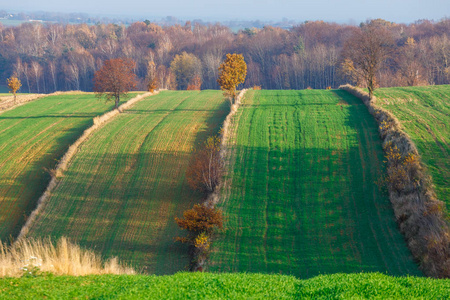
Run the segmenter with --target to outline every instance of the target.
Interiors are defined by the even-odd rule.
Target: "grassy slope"
[[[321,275],[307,280],[300,280],[292,276],[252,274],[179,273],[171,276],[148,276],[136,275],[122,276],[112,275],[77,277],[61,276],[62,277],[45,276],[33,278],[12,278],[0,279],[0,299],[34,299],[38,298],[55,299],[72,299],[76,298],[105,299],[351,299],[359,298],[396,299],[448,299],[450,295],[450,279],[438,280],[428,278],[406,277],[392,277],[377,273]]]
[[[206,132],[217,131],[229,109],[220,91],[186,92],[175,92],[167,91],[143,100],[99,130],[83,145],[81,151],[77,154],[62,181],[58,186],[43,213],[37,220],[30,232],[30,236],[67,236],[83,246],[99,251],[106,256],[117,255],[120,259],[148,272],[160,274],[174,273],[184,269],[188,262],[186,246],[173,242],[174,237],[181,234],[174,221],[174,216],[181,216],[183,211],[201,200],[202,196],[189,188],[185,180],[185,172],[190,159],[193,147],[205,139]]]
[[[67,149],[82,133],[85,129],[92,125],[92,118],[114,108],[111,104],[106,105],[103,101],[99,101],[92,95],[74,94],[76,95],[67,95],[51,96],[37,100],[9,111],[0,114],[0,229],[0,239],[5,241],[10,235],[16,236],[24,222],[24,215],[28,215],[35,206],[38,199],[48,184],[50,176],[44,169],[52,169]]]
[[[301,278],[307,278],[321,274],[343,272],[378,271],[396,275],[409,274],[420,274],[395,223],[392,209],[387,196],[381,194],[375,182],[382,173],[383,156],[375,122],[358,99],[342,91],[249,91],[234,120],[238,127],[231,139],[230,174],[226,177],[227,185],[221,205],[227,219],[224,231],[215,242],[210,261],[210,270],[230,272],[257,272],[291,274]]]
[[[411,137],[418,148],[424,162],[427,165],[435,185],[438,198],[446,203],[448,211],[450,208],[450,85],[445,85],[441,86],[411,87],[382,88],[375,91],[375,94],[378,99],[377,103],[394,114],[400,121],[405,130]]]

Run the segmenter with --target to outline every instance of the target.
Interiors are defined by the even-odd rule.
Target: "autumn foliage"
[[[7,85],[10,90],[11,94],[12,92],[14,96],[14,103],[16,103],[16,94],[18,90],[19,90],[22,85],[20,80],[15,76],[14,75],[7,79]]]
[[[199,75],[195,75],[190,82],[187,87],[187,90],[201,90],[202,81],[200,76]]]
[[[184,230],[187,230],[188,233],[186,237],[176,237],[174,240],[189,244],[191,246],[192,254],[194,258],[191,263],[191,270],[201,271],[203,267],[202,267],[208,255],[208,251],[210,247],[212,234],[214,229],[223,227],[223,222],[222,211],[218,210],[213,207],[209,207],[203,204],[195,204],[193,208],[185,211],[182,219],[175,218],[177,225]]]
[[[179,227],[186,230],[191,234],[196,236],[203,232],[207,234],[211,233],[215,227],[222,228],[223,224],[223,219],[221,211],[203,204],[195,204],[193,208],[186,210],[183,214],[183,219],[175,218],[175,220]],[[187,242],[194,241],[195,238],[191,239],[189,238],[177,238],[178,241]]]
[[[219,77],[217,81],[221,88],[224,92],[227,97],[229,97],[231,105],[233,104],[236,98],[236,90],[238,85],[244,83],[247,73],[247,65],[242,54],[227,54],[225,60],[219,67]]]
[[[135,63],[133,60],[126,58],[109,59],[105,61],[101,69],[94,73],[94,90],[99,98],[105,96],[107,100],[115,100],[115,107],[117,110],[121,96],[127,96],[127,93],[136,87],[136,76],[134,73]]]
[[[188,183],[192,188],[206,193],[214,191],[215,187],[218,185],[223,169],[223,161],[220,154],[220,137],[216,136],[210,136],[205,142],[202,148],[196,152],[186,174]]]
[[[147,79],[146,77],[147,83],[147,89],[149,92],[153,92],[157,89],[159,84],[158,81],[156,64],[152,61],[150,61],[147,66]]]

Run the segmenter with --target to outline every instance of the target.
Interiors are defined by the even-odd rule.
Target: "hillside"
[[[34,299],[38,298],[65,299],[89,298],[94,299],[351,299],[359,298],[382,299],[448,299],[450,295],[450,280],[437,280],[428,278],[408,277],[392,277],[378,273],[346,274],[321,275],[307,280],[301,280],[291,276],[254,274],[223,274],[201,273],[179,273],[171,276],[111,275],[78,277],[62,276],[43,276],[27,278],[8,278],[0,281],[0,299]]]
[[[394,275],[421,275],[397,227],[391,205],[386,194],[381,193],[375,182],[383,175],[383,154],[375,121],[360,100],[343,91],[304,90],[300,91],[249,91],[246,95],[244,102],[233,120],[235,127],[231,136],[228,172],[219,207],[223,209],[226,220],[225,229],[219,233],[212,250],[209,270],[217,272],[256,272],[290,274],[300,278],[308,278],[321,274],[344,272],[377,271]]]
[[[29,215],[36,205],[38,199],[45,189],[50,179],[49,170],[53,169],[68,147],[81,135],[84,130],[93,124],[93,118],[112,109],[113,105],[100,101],[92,94],[67,94],[42,98],[0,114],[0,216],[0,239],[5,241],[11,236],[15,237],[19,232],[25,221],[25,216]]]
[[[445,202],[448,210],[450,207],[450,100],[450,85],[444,85],[440,86],[407,87],[385,88],[381,88],[375,91],[375,95],[377,98],[377,104],[393,113],[398,118],[405,130],[410,136],[416,145],[424,163],[426,164],[433,180],[438,199]]]
[[[80,245],[99,252],[106,257],[114,256],[144,272],[160,274],[174,273],[185,269],[189,262],[186,246],[173,241],[175,236],[182,234],[174,221],[174,216],[182,216],[183,211],[202,200],[202,195],[189,189],[185,179],[185,173],[194,148],[205,140],[207,135],[218,131],[229,109],[220,91],[165,91],[142,100],[97,131],[84,143],[49,200],[48,204],[37,218],[30,230],[30,237],[44,237],[49,235],[53,237],[66,236]]]

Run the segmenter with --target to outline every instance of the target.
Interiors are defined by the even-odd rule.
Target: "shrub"
[[[185,243],[189,243],[195,245],[195,242],[198,236],[202,234],[208,235],[212,233],[215,227],[222,228],[223,222],[222,211],[218,210],[213,207],[209,207],[203,204],[195,204],[192,209],[186,210],[183,214],[183,219],[175,218],[177,225],[181,228],[188,231],[188,237],[177,237],[176,240]],[[196,241],[201,244],[203,243]]]
[[[219,136],[210,136],[205,142],[202,148],[195,153],[186,173],[188,183],[194,190],[198,190],[206,193],[214,191],[215,187],[218,185],[223,169],[223,160],[220,154],[220,146],[221,140]]]

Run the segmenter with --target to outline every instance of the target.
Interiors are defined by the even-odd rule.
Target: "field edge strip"
[[[416,178],[419,183],[415,185],[412,191],[404,189],[399,191],[389,190],[389,196],[399,228],[404,237],[413,256],[419,263],[419,267],[426,276],[438,278],[450,278],[450,252],[447,247],[450,243],[450,229],[444,217],[445,206],[442,201],[437,199],[431,177],[422,161],[416,146],[410,137],[401,127],[400,121],[389,111],[376,105],[376,98],[357,88],[347,84],[339,87],[339,89],[346,91],[360,99],[365,105],[378,124],[380,137],[383,143],[383,150],[386,154],[388,143],[397,148],[403,157],[411,154],[418,158],[419,164],[416,171]],[[388,160],[388,167],[395,167],[390,165]]]
[[[61,159],[56,167],[51,173],[51,179],[45,191],[38,199],[36,207],[27,219],[18,236],[15,242],[19,241],[25,237],[37,216],[44,208],[53,191],[59,182],[58,178],[62,177],[63,173],[83,142],[85,142],[94,132],[102,127],[120,113],[129,108],[141,100],[147,97],[158,94],[159,90],[154,92],[148,92],[137,96],[131,99],[117,108],[93,119],[93,125],[84,131],[82,135],[71,145]]]
[[[236,113],[241,103],[241,101],[245,94],[248,89],[242,89],[236,98],[235,103],[230,106],[230,111],[224,121],[221,129],[220,138],[220,155],[222,160],[224,160],[227,154],[227,143],[229,138],[230,132],[229,128],[233,117]],[[206,207],[214,208],[218,202],[220,197],[220,192],[223,187],[223,175],[221,180],[212,193],[209,194],[206,199],[203,203]],[[192,269],[193,271],[202,270],[207,262],[207,258],[202,260],[202,257],[207,257],[202,250],[191,256],[191,261],[193,265]]]
[[[220,155],[223,160],[225,160],[227,153],[227,144],[231,133],[229,128],[231,124],[233,116],[236,114],[243,98],[245,94],[248,89],[243,89],[239,94],[236,99],[235,103],[230,107],[230,112],[225,119],[223,123],[222,128],[220,146]],[[206,205],[213,207],[217,204],[220,197],[219,191],[222,190],[222,179],[218,187],[214,190],[215,191],[208,196],[205,202]]]

